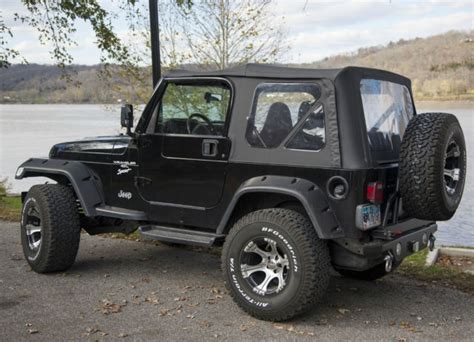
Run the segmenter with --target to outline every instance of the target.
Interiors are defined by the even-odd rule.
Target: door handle
[[[217,156],[218,150],[218,140],[212,139],[204,139],[202,143],[202,155],[205,156],[209,157],[213,157]]]

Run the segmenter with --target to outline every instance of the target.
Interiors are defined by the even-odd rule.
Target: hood
[[[107,136],[88,138],[70,142],[65,142],[54,145],[50,151],[49,158],[58,158],[67,159],[66,157],[71,154],[82,153],[92,154],[96,153],[107,154],[123,154],[127,148],[131,138],[125,135],[119,135],[115,136]]]

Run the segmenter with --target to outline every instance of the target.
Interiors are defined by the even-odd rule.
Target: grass
[[[10,221],[20,221],[21,206],[22,208],[21,198],[18,196],[0,196],[0,219]]]
[[[428,267],[425,264],[428,251],[427,248],[406,258],[397,270],[398,273],[407,277],[419,280],[433,283],[458,289],[469,293],[474,294],[474,275],[463,272],[455,267],[436,265]]]
[[[20,217],[21,209],[22,205],[20,196],[7,196],[8,188],[7,179],[0,179],[0,219],[4,220],[13,221],[19,221]]]

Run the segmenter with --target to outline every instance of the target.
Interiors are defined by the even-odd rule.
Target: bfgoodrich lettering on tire
[[[232,228],[225,242],[222,255],[222,265],[227,287],[236,303],[244,310],[256,318],[274,321],[286,320],[306,311],[312,307],[324,294],[329,282],[330,259],[327,244],[318,238],[313,226],[305,216],[292,210],[278,208],[255,211],[241,218]]]
[[[66,270],[73,264],[78,250],[80,238],[80,228],[79,217],[74,194],[68,186],[52,184],[50,185],[37,185],[32,187],[26,196],[22,211],[21,226],[21,241],[25,257],[32,269],[39,273],[43,273]]]
[[[466,151],[465,142],[462,130],[456,117],[452,114],[440,113],[427,113],[415,116],[410,122],[403,137],[400,155],[400,191],[403,203],[403,209],[415,218],[430,220],[448,220],[453,216],[461,200],[466,176]]]

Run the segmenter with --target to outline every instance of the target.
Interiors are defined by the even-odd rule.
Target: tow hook
[[[434,235],[431,234],[429,238],[429,240],[428,247],[430,251],[433,251],[435,247],[435,243],[436,239]]]
[[[393,266],[393,262],[394,258],[391,252],[388,252],[384,259],[385,261],[385,271],[388,273],[392,271]]]

